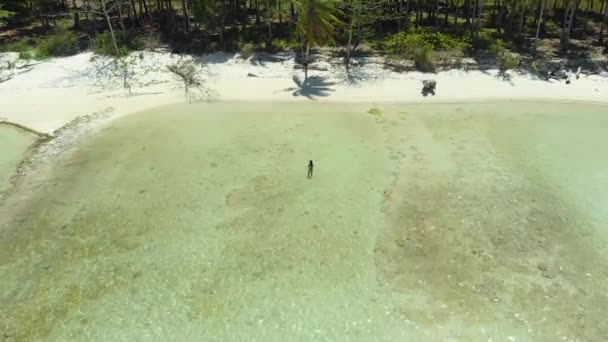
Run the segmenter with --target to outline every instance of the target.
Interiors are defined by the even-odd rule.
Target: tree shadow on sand
[[[342,64],[336,66],[333,71],[333,75],[338,81],[338,83],[347,85],[348,86],[359,86],[363,84],[367,84],[382,78],[383,75],[378,74],[372,70],[369,69],[362,66],[353,66],[347,67]]]
[[[315,100],[316,97],[325,97],[330,96],[331,92],[336,91],[331,87],[336,84],[327,80],[327,78],[320,76],[310,76],[302,81],[298,76],[293,76],[293,80],[296,86],[287,88],[282,91],[291,91],[293,96],[303,96],[311,100]]]
[[[284,62],[289,59],[290,56],[285,54],[281,55],[282,54],[271,54],[263,52],[258,52],[253,54],[249,60],[250,64],[254,66],[265,67],[270,63],[280,63]]]

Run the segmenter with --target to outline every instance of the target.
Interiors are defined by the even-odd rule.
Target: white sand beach
[[[297,86],[293,77],[303,78],[303,71],[295,69],[294,56],[255,56],[245,60],[234,54],[218,53],[196,59],[199,65],[205,62],[203,81],[212,96],[208,99],[224,101],[299,102],[313,101],[371,103],[407,103],[418,102],[538,99],[577,101],[608,102],[608,73],[596,75],[583,75],[571,84],[556,80],[540,80],[528,74],[510,73],[510,81],[497,77],[498,70],[480,71],[452,70],[435,74],[412,72],[398,73],[385,69],[378,58],[358,59],[358,66],[352,68],[349,77],[339,59],[318,61],[315,65],[325,71],[310,70],[308,84]],[[0,84],[0,120],[7,120],[46,133],[51,133],[77,117],[101,111],[112,112],[112,117],[173,103],[186,101],[179,79],[165,68],[167,64],[175,63],[181,57],[168,53],[144,52],[133,56],[134,65],[129,69],[132,76],[131,94],[124,88],[121,77],[107,77],[108,68],[103,68],[109,60],[87,53],[65,58],[57,58],[42,62],[15,62],[16,54],[2,53],[0,62],[3,66],[9,61],[16,63],[16,68],[4,70],[1,78],[13,77]],[[425,97],[421,96],[421,82],[424,78],[437,80],[437,95]]]

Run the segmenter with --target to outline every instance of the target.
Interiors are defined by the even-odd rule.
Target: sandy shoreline
[[[398,73],[385,69],[378,58],[363,59],[348,75],[338,60],[320,60],[316,65],[325,71],[310,70],[308,83],[302,83],[303,72],[294,68],[294,56],[286,55],[278,57],[263,55],[244,60],[236,55],[221,53],[196,58],[196,63],[204,62],[206,66],[201,69],[201,78],[208,93],[207,100],[257,102],[291,102],[374,103],[393,104],[403,103],[474,102],[489,100],[536,100],[608,103],[608,74],[584,76],[567,86],[563,81],[549,81],[539,80],[530,75],[512,72],[510,82],[497,77],[497,70],[481,71],[453,70],[431,74],[416,72]],[[3,105],[0,109],[0,120],[8,121],[50,134],[78,117],[101,111],[112,112],[112,118],[152,108],[186,101],[180,82],[165,66],[179,60],[180,56],[164,53],[145,52],[133,56],[133,66],[129,69],[132,94],[123,87],[123,78],[107,67],[108,60],[89,53],[27,65],[21,60],[13,70],[3,70],[3,79],[13,77],[0,84],[0,99]],[[422,80],[431,78],[438,82],[436,96],[423,97],[420,92]],[[15,54],[1,54],[2,65],[11,60],[15,62]]]

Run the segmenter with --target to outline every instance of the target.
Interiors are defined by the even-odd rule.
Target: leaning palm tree
[[[305,78],[307,77],[310,49],[311,45],[316,44],[321,44],[334,41],[335,25],[341,21],[335,16],[339,13],[332,0],[298,0],[298,13],[296,30],[306,46],[306,50],[304,56],[303,64],[305,72]]]

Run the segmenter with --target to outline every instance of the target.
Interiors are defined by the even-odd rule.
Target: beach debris
[[[178,77],[182,81],[185,95],[189,102],[209,99],[211,95],[211,90],[205,86],[205,76],[210,75],[205,65],[201,65],[191,58],[187,58],[181,57],[176,63],[172,64],[166,65],[167,69]]]
[[[435,80],[431,79],[427,79],[422,81],[423,84],[422,93],[423,96],[427,96],[429,93],[434,96],[435,94],[435,90],[437,82]]]
[[[248,73],[247,76],[248,77],[260,77],[257,75],[252,73]]]

